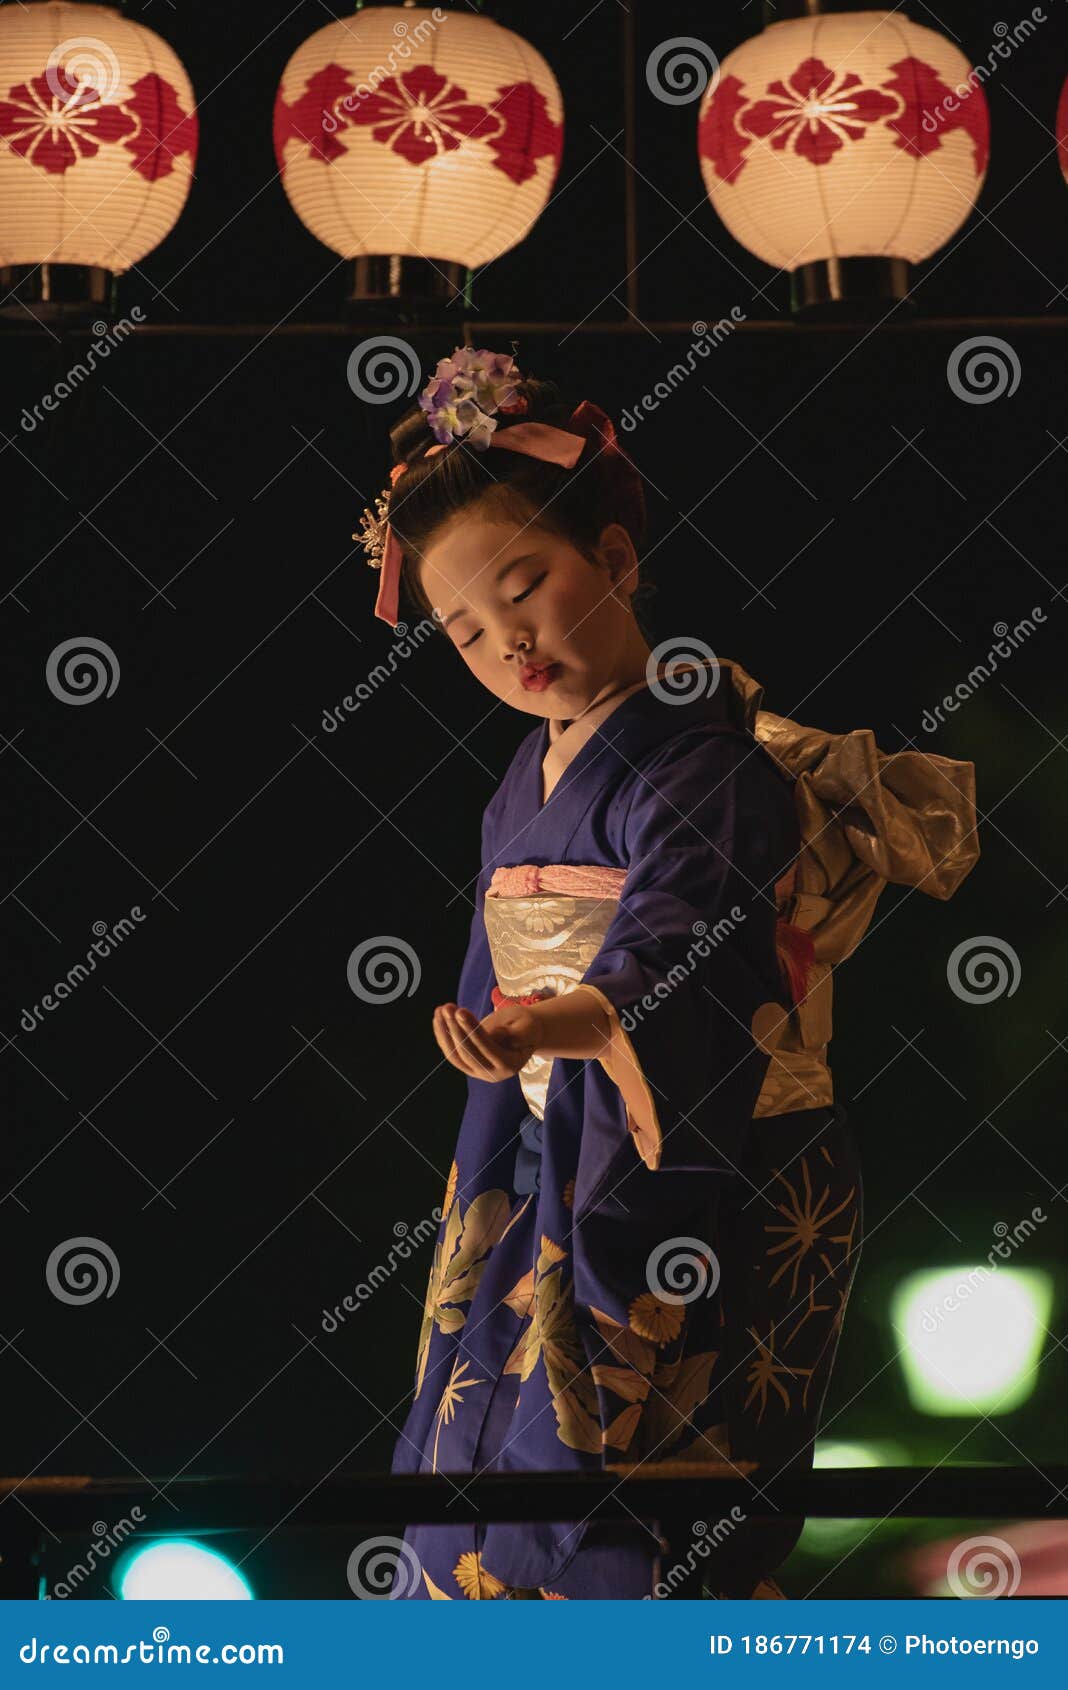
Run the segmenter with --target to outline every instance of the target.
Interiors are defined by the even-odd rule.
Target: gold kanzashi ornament
[[[389,496],[391,489],[387,488],[376,497],[375,509],[366,506],[361,519],[361,529],[350,537],[355,541],[359,541],[367,553],[366,560],[369,565],[378,569],[382,568],[388,522]]]

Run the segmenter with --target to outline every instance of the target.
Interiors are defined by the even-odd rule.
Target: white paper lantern
[[[872,257],[921,262],[943,245],[971,212],[987,171],[989,124],[986,102],[979,82],[968,83],[969,64],[958,49],[938,33],[891,11],[873,10],[811,16],[774,23],[726,58],[703,97],[699,120],[699,161],[712,204],[736,239],[770,266],[789,272],[819,260]]]
[[[275,104],[274,147],[288,197],[299,217],[321,241],[345,258],[382,254],[420,257],[473,267],[487,263],[523,240],[544,208],[556,177],[563,144],[562,93],[544,59],[522,38],[488,19],[466,11],[378,6],[325,26],[301,45],[286,67]]]
[[[98,267],[121,275],[160,243],[176,223],[188,194],[196,155],[197,123],[193,91],[184,67],[164,39],[109,6],[33,0],[0,6],[0,264],[7,266],[56,264]]]

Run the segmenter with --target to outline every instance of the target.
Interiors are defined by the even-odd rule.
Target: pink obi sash
[[[551,864],[544,866],[525,864],[514,867],[498,867],[494,872],[487,892],[487,896],[530,896],[542,892],[552,892],[572,896],[587,896],[618,899],[626,879],[626,871],[620,868],[596,865]]]

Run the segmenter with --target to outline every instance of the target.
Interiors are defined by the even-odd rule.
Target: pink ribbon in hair
[[[634,502],[642,499],[641,475],[619,447],[613,423],[599,407],[583,400],[568,420],[589,431],[579,434],[539,422],[521,422],[495,432],[489,440],[489,447],[500,447],[554,463],[566,468],[573,468],[589,440],[595,438],[603,451],[617,456],[626,468],[627,516],[634,515]],[[387,521],[379,587],[373,614],[394,626],[398,622],[400,577],[403,549]],[[391,470],[391,484],[395,485],[410,465],[398,462]],[[445,450],[445,445],[436,443],[427,450],[426,457]]]

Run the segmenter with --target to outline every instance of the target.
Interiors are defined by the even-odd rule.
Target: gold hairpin
[[[376,510],[366,507],[361,518],[361,528],[351,536],[354,541],[359,541],[367,553],[366,560],[369,566],[382,569],[388,523],[389,498],[392,488],[386,487],[376,498]]]

